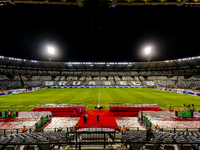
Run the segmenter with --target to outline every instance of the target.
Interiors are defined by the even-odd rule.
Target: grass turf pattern
[[[94,110],[98,103],[102,106],[104,110],[109,110],[109,103],[125,103],[146,104],[151,104],[155,103],[159,105],[161,109],[166,110],[171,106],[176,110],[181,109],[179,110],[183,110],[186,108],[182,105],[195,104],[195,110],[200,110],[200,96],[192,96],[190,95],[158,90],[153,89],[141,88],[107,88],[82,88],[78,89],[74,88],[68,88],[64,89],[46,89],[37,91],[27,92],[16,94],[12,94],[0,97],[0,111],[4,111],[8,109],[11,109],[15,111],[29,111],[33,108],[38,104],[52,104],[75,103],[86,103],[87,110]]]

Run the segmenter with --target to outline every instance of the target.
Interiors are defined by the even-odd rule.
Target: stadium
[[[200,4],[198,0],[164,0],[160,1],[152,0],[51,0],[44,1],[39,0],[0,0],[1,21],[0,48],[0,150],[69,150],[78,149],[91,150],[96,149],[119,150],[117,149],[132,150],[200,150],[200,67],[199,42],[198,36],[200,32],[197,28],[198,26],[199,8]]]

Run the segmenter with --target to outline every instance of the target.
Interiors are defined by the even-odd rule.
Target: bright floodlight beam
[[[151,49],[150,47],[146,48],[145,49],[145,53],[148,54],[150,53]]]
[[[52,47],[48,47],[48,53],[53,54],[54,54],[54,48]]]
[[[54,48],[52,47],[48,47],[48,58],[51,63],[52,57],[52,56],[54,53]]]
[[[146,59],[147,59],[149,63],[151,59],[151,47],[146,47],[148,48],[145,48]]]

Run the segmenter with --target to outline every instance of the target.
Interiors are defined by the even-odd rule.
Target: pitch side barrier
[[[166,91],[174,92],[184,94],[192,95],[196,96],[200,96],[200,90],[191,90],[187,89],[189,90],[185,89],[180,89],[168,88],[160,87],[155,89]]]
[[[52,116],[56,117],[67,116],[79,116],[83,114],[84,112],[85,114],[86,108],[86,104],[84,103],[78,103],[76,104],[40,104],[36,105],[36,107],[31,111],[50,111],[52,112]]]
[[[51,86],[48,88],[146,88],[148,87],[140,86]]]
[[[109,103],[110,112],[130,112],[128,113],[133,112],[137,112],[138,115],[138,112],[143,110],[144,111],[159,111],[160,109],[158,105],[156,104],[140,104],[124,103],[116,103],[118,104],[111,103],[110,105]]]
[[[36,87],[38,88],[32,88],[22,89],[18,89],[6,91],[4,89],[4,92],[0,93],[0,96],[3,96],[11,94],[15,94],[19,93],[32,91],[44,89],[45,88]]]

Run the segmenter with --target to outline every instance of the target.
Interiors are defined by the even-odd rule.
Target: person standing
[[[87,123],[87,118],[85,114],[84,117],[84,124]]]
[[[9,111],[8,109],[8,118],[12,118],[11,113],[10,109]]]
[[[159,132],[160,128],[159,128],[158,124],[155,126],[156,132]]]
[[[5,119],[6,117],[8,112],[6,110],[5,113]]]
[[[146,137],[148,142],[149,141],[153,139],[151,138],[155,138],[154,134],[153,134],[151,129],[148,129],[147,132]]]
[[[97,113],[96,120],[97,118],[97,123],[99,123],[99,115]]]

